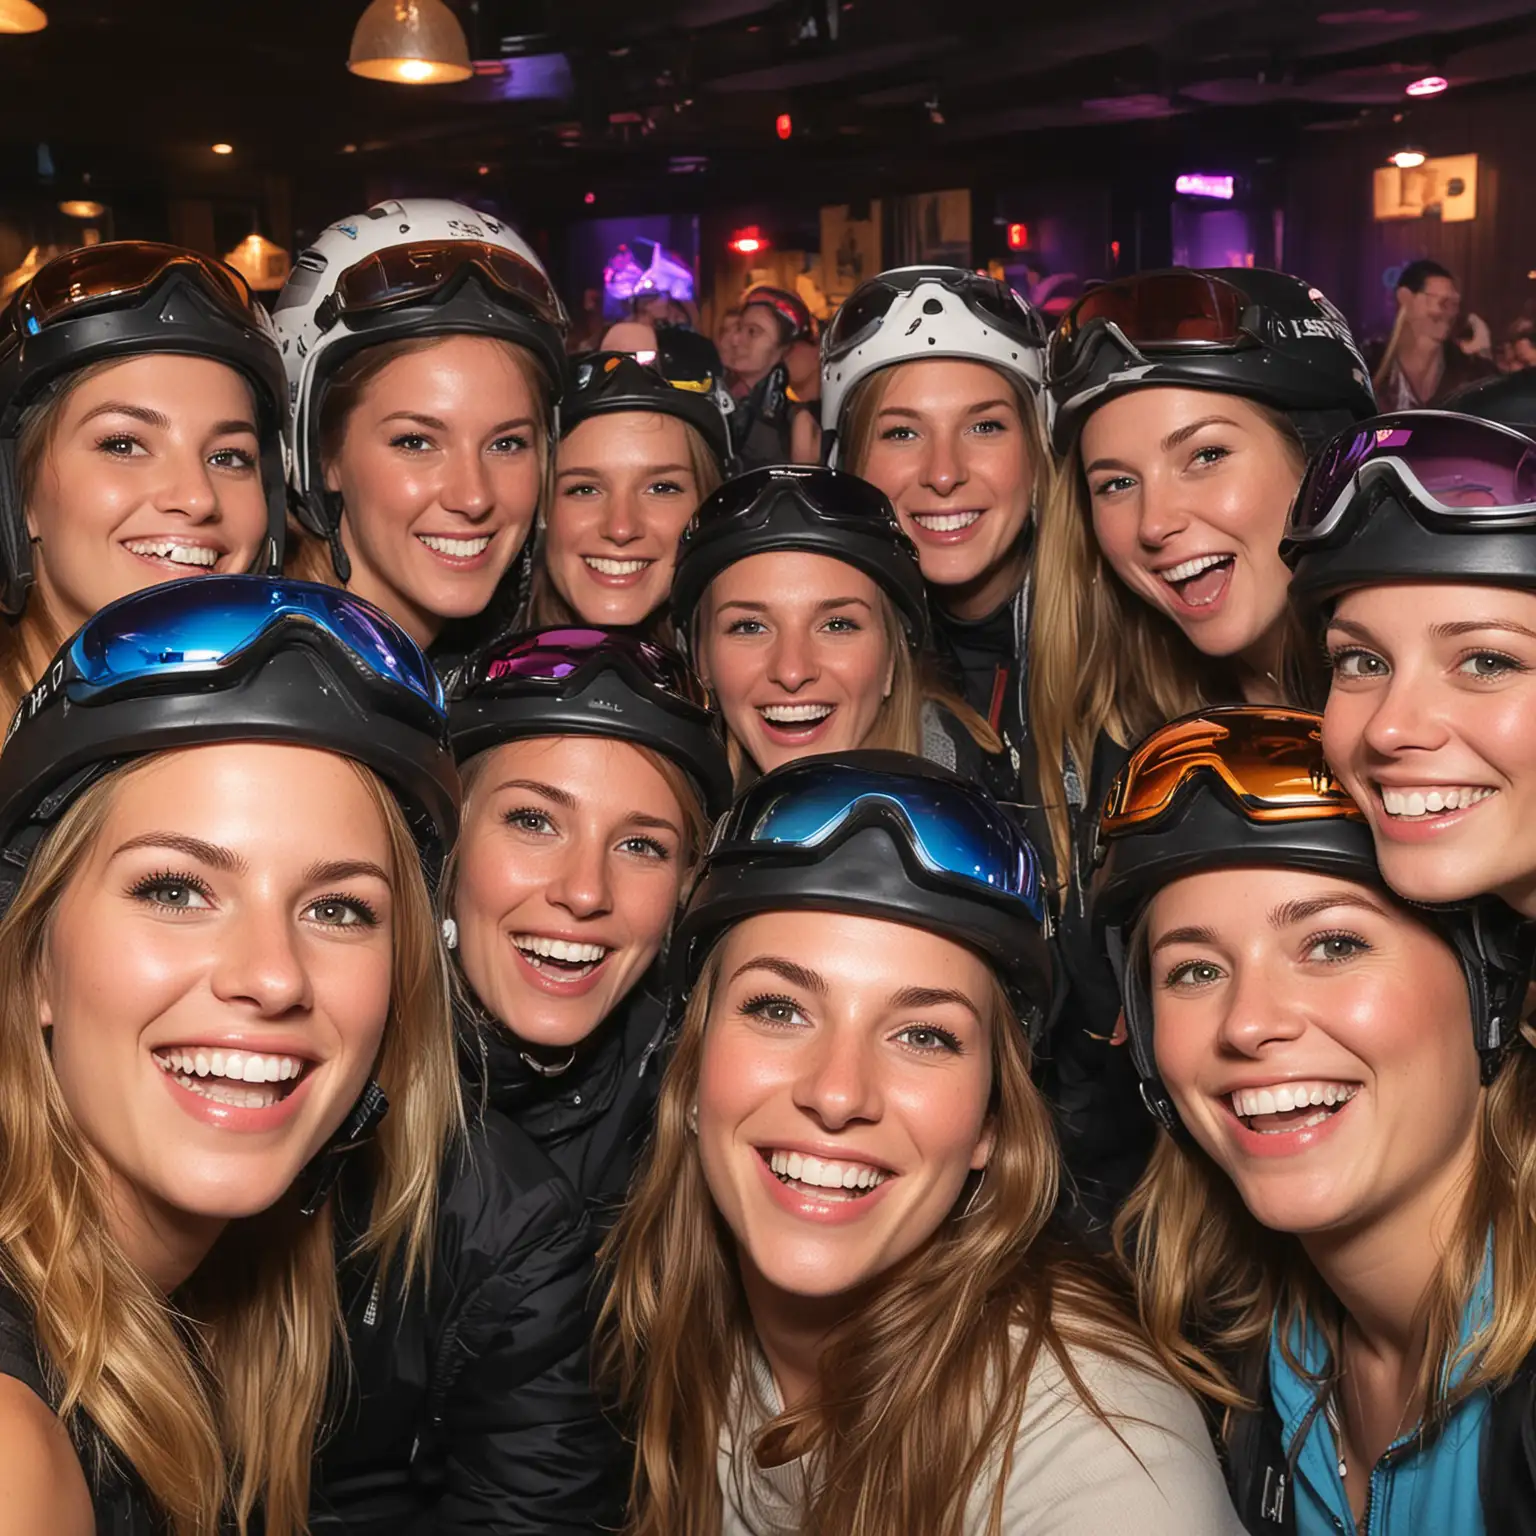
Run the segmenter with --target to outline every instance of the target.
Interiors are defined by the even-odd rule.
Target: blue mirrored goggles
[[[282,626],[308,624],[344,648],[364,672],[387,684],[406,689],[439,715],[445,710],[443,689],[429,660],[415,642],[389,618],[365,602],[335,588],[312,583],[232,574],[171,582],[135,593],[109,605],[85,624],[63,653],[64,672],[49,691],[65,691],[77,703],[176,679],[216,676],[238,668],[241,659]]]
[[[841,835],[871,821],[899,829],[924,869],[980,888],[993,895],[1023,902],[1034,921],[1044,926],[1047,916],[1040,864],[1034,849],[1001,809],[974,791],[926,778],[828,767],[826,777],[781,791],[771,784],[765,792],[747,792],[718,827],[711,854],[729,848],[746,851],[753,845],[791,845],[809,849],[841,840]]]

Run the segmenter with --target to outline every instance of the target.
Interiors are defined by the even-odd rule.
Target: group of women
[[[0,317],[0,685],[13,712],[0,781],[0,1533],[632,1532],[634,1536],[1003,1536],[1536,1530],[1536,1059],[1522,1024],[1536,931],[1536,446],[1497,400],[1379,418],[1349,327],[1305,281],[1256,270],[1150,272],[1091,288],[1051,334],[1004,284],[946,267],[887,271],[852,294],[823,337],[822,467],[735,468],[725,397],[698,347],[564,355],[560,299],[516,232],[472,209],[418,199],[337,222],[301,257],[270,322],[229,270],[188,250],[124,241],[46,265]]]

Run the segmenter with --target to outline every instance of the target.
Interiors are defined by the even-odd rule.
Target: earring
[[[696,1101],[688,1110],[685,1117],[685,1122],[690,1133],[697,1137],[698,1131],[698,1106]]]
[[[446,948],[451,951],[456,950],[458,946],[458,928],[455,919],[449,917],[442,920],[442,936]]]
[[[960,1214],[960,1219],[964,1220],[972,1216],[977,1208],[977,1202],[985,1181],[986,1171],[985,1165],[981,1171],[977,1183],[973,1188],[964,1208]]]

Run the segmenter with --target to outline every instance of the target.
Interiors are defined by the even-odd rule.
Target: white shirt
[[[1243,1536],[1201,1415],[1190,1396],[1154,1367],[1133,1367],[1088,1350],[1072,1350],[1073,1364],[1115,1427],[1108,1428],[1082,1404],[1050,1351],[1041,1348],[1031,1375],[1004,1496],[1002,1536]],[[800,1512],[806,1499],[808,1472],[803,1460],[764,1470],[751,1458],[750,1441],[763,1423],[781,1410],[781,1399],[766,1362],[759,1353],[741,1430],[746,1463],[737,1474],[729,1429],[722,1432],[718,1464],[725,1509],[721,1536],[798,1536]],[[996,1474],[973,1491],[966,1513],[966,1536],[986,1536]]]

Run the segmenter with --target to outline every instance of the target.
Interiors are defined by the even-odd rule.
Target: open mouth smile
[[[181,573],[210,572],[214,570],[225,551],[211,545],[166,538],[162,539],[143,538],[123,541],[122,547],[135,556],[150,563],[175,567]]]
[[[1270,1087],[1237,1090],[1225,1097],[1233,1113],[1249,1130],[1261,1135],[1278,1135],[1307,1130],[1322,1124],[1343,1109],[1360,1091],[1360,1084],[1331,1080],[1311,1080],[1276,1084]]]
[[[1395,819],[1423,820],[1472,807],[1498,793],[1496,789],[1484,786],[1424,786],[1410,790],[1378,784],[1377,790],[1385,815]]]
[[[470,536],[452,536],[417,534],[417,539],[429,550],[450,564],[468,564],[478,561],[490,547],[493,536],[489,534]]]
[[[850,1160],[830,1160],[781,1149],[757,1148],[758,1154],[781,1183],[806,1196],[837,1202],[864,1199],[893,1175],[889,1170],[871,1164]]]
[[[527,964],[536,971],[559,979],[578,980],[590,976],[612,951],[609,947],[598,944],[526,934],[513,935],[513,943]]]
[[[1183,606],[1199,609],[1211,606],[1224,594],[1235,566],[1235,555],[1211,553],[1197,556],[1155,573]]]
[[[241,1109],[267,1109],[288,1097],[314,1064],[302,1058],[198,1047],[178,1047],[152,1052],[156,1064],[181,1088],[219,1104]]]

